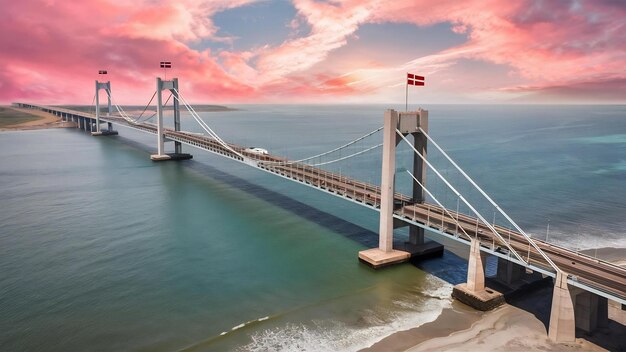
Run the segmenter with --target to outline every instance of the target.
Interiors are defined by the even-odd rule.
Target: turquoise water
[[[55,351],[90,350],[308,351],[360,349],[393,332],[432,321],[449,302],[450,286],[464,277],[463,262],[448,253],[443,259],[430,262],[430,274],[408,264],[376,272],[358,263],[357,251],[376,244],[377,213],[310,189],[194,149],[194,161],[177,163],[152,163],[148,157],[154,148],[154,137],[121,128],[119,137],[95,138],[74,129],[0,133],[0,292],[0,350]],[[431,134],[524,228],[543,239],[549,218],[550,240],[574,248],[625,246],[626,200],[626,106],[429,106]],[[203,113],[203,117],[224,139],[245,145],[264,147],[275,154],[297,158],[321,152],[353,139],[381,125],[384,106],[247,106],[229,113]],[[333,166],[334,170],[376,183],[381,168],[379,155],[365,155],[345,164]],[[428,156],[453,180],[466,187],[431,146]],[[183,129],[199,131],[189,116],[183,115]],[[428,174],[429,185],[445,194],[432,174]],[[443,194],[441,200],[454,207],[457,200]],[[399,165],[406,164],[407,150],[400,150]],[[408,182],[398,175],[400,189]]]

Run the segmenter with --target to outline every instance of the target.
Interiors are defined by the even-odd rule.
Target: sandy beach
[[[473,309],[457,301],[453,301],[450,308],[444,309],[439,317],[434,321],[409,330],[395,333],[381,340],[369,348],[361,350],[365,352],[404,351],[418,352],[426,351],[552,351],[626,351],[626,316],[617,303],[609,302],[609,326],[596,330],[592,335],[578,331],[576,342],[571,344],[555,344],[548,339],[547,332],[551,301],[552,287],[548,284],[507,300],[508,303],[492,311],[482,312]],[[600,248],[596,250],[589,250],[584,254],[591,255],[598,253],[597,257],[622,266],[626,261],[626,248]],[[461,247],[452,245],[447,248],[461,255],[465,252]]]
[[[612,322],[609,330],[604,330],[595,334],[593,342],[585,338],[577,338],[575,343],[569,344],[555,344],[548,339],[546,327],[543,322],[529,312],[508,304],[489,312],[481,312],[475,311],[457,302],[453,302],[452,308],[445,309],[439,317],[434,321],[413,329],[396,333],[380,341],[369,348],[361,350],[365,352],[401,351],[419,352],[434,351],[532,351],[536,350],[547,351],[626,351],[626,341],[619,341],[624,335],[625,326]]]
[[[572,344],[555,344],[549,341],[543,323],[529,313],[510,305],[505,305],[491,312],[486,313],[482,318],[467,329],[455,332],[447,336],[434,338],[424,341],[406,350],[412,352],[441,350],[452,351],[527,351],[536,350],[559,351],[604,351],[605,349],[583,339],[578,339]]]
[[[62,121],[60,117],[38,110],[9,107],[3,107],[4,111],[3,110],[4,115],[10,115],[12,110],[17,115],[28,115],[36,117],[37,119],[9,125],[0,128],[0,131],[32,130],[40,129],[57,128],[75,127],[75,123]]]

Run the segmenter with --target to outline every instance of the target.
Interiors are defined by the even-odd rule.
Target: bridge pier
[[[470,252],[468,262],[468,267],[467,282],[457,285],[453,288],[452,297],[478,310],[485,311],[493,309],[505,303],[503,294],[495,290],[485,287],[485,279],[483,262],[480,250],[480,241],[477,239],[471,239]]]
[[[607,298],[595,294],[576,287],[569,287],[567,283],[567,274],[563,273],[557,273],[553,295],[549,327],[549,336],[551,340],[559,343],[574,342],[576,330],[578,329],[586,333],[593,333],[596,329],[608,326],[609,314],[609,304]]]
[[[577,289],[578,293],[573,296],[573,302],[576,328],[588,333],[591,333],[598,328],[605,327],[608,325],[608,300],[605,298],[584,290]]]
[[[518,264],[512,262],[503,258],[498,257],[496,279],[502,283],[508,286],[515,286],[530,276],[527,273],[526,268]]]
[[[174,124],[174,131],[180,131],[180,111],[178,95],[178,79],[176,78],[166,82],[159,77],[156,78],[157,114],[157,153],[150,156],[151,160],[156,161],[179,160],[185,160],[193,158],[191,154],[182,153],[182,146],[180,142],[174,140],[174,153],[165,153],[164,148],[164,143],[166,142],[165,131],[163,124],[163,114],[162,91],[165,90],[169,90],[173,96]]]
[[[424,243],[424,230],[413,225],[409,232],[409,242],[405,243],[403,249],[393,249],[393,229],[410,224],[394,219],[395,201],[395,174],[396,168],[395,157],[397,144],[403,139],[397,135],[396,130],[400,130],[404,135],[412,134],[418,151],[425,156],[427,139],[419,131],[419,127],[428,130],[428,111],[422,110],[411,112],[399,113],[394,110],[390,109],[385,111],[384,118],[382,158],[381,193],[379,232],[379,247],[361,251],[358,256],[360,261],[374,268],[378,268],[407,261],[427,253],[431,257],[433,252],[443,254],[443,246],[435,242]],[[421,184],[425,184],[426,174],[422,159],[415,155],[414,159],[413,172],[414,176],[419,179]],[[424,201],[424,190],[414,181],[413,186],[413,201],[417,203]]]
[[[567,283],[567,274],[559,270],[556,275],[551,308],[548,335],[551,340],[558,343],[575,341],[575,318],[573,301]]]

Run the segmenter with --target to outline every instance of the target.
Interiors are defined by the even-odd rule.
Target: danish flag
[[[409,73],[407,73],[407,85],[422,86],[424,86],[424,81],[426,79],[422,76],[417,75]]]

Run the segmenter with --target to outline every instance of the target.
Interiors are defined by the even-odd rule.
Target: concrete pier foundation
[[[468,267],[467,282],[457,285],[453,288],[452,297],[467,305],[479,310],[484,311],[493,309],[505,303],[503,294],[495,290],[485,287],[485,279],[483,262],[480,250],[480,241],[473,239],[470,246],[470,253],[468,263]]]
[[[118,135],[118,131],[110,130],[102,130],[98,132],[96,131],[91,132],[91,135],[94,136],[107,136]]]
[[[193,158],[192,154],[180,153],[181,154],[175,153],[168,153],[166,154],[161,154],[163,155],[155,154],[151,155],[150,158],[152,161],[156,161],[183,160],[188,160]]]
[[[384,251],[379,248],[374,248],[366,250],[360,251],[358,254],[359,261],[375,269],[384,267],[409,261],[411,256],[412,255],[408,252],[400,250],[394,250]]]
[[[411,262],[416,262],[425,259],[443,256],[444,246],[438,242],[426,240],[424,234],[424,229],[418,226],[411,224],[407,224],[409,227],[409,241],[405,242],[402,250],[410,253],[410,258]]]

